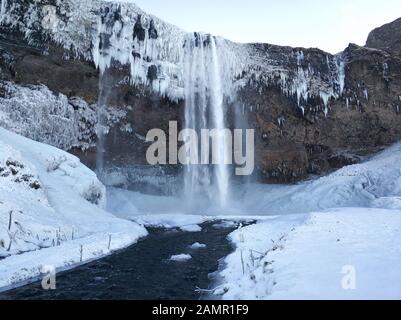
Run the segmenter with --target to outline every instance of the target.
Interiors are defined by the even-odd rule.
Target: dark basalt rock
[[[146,36],[146,32],[142,25],[141,20],[141,15],[138,15],[138,18],[134,26],[133,37],[134,41],[137,37],[138,40],[143,42],[145,40]]]
[[[294,182],[305,178],[310,174],[319,175],[331,170],[359,162],[362,156],[379,150],[383,147],[401,139],[401,117],[397,110],[401,103],[399,96],[401,92],[401,60],[383,51],[351,45],[344,52],[347,63],[345,67],[346,75],[345,91],[342,98],[330,102],[330,110],[327,117],[320,111],[313,110],[313,106],[319,105],[320,101],[309,99],[304,115],[297,106],[294,98],[283,95],[280,88],[263,84],[250,84],[238,93],[240,104],[246,103],[255,107],[245,113],[250,127],[255,129],[256,162],[260,180],[271,182]],[[325,68],[320,50],[303,49],[304,54],[311,56],[317,61],[313,68]],[[284,48],[280,51],[277,47],[257,44],[261,55],[266,48],[273,48],[273,54],[280,55],[285,54],[290,49]],[[364,87],[369,92],[369,99],[364,98]],[[383,72],[384,63],[388,68]],[[296,67],[293,61],[288,62],[292,64]]]
[[[152,39],[157,39],[158,37],[158,33],[155,27],[154,20],[151,20],[150,22],[149,31],[148,29],[149,34],[149,38]]]
[[[147,77],[151,82],[157,79],[158,77],[157,78],[158,73],[158,69],[156,65],[151,65],[148,69]]]
[[[400,58],[401,58],[401,17],[399,19],[375,29],[369,34],[366,44],[366,47],[380,49]]]
[[[132,56],[136,59],[141,59],[141,54],[136,52],[133,50],[132,52]]]

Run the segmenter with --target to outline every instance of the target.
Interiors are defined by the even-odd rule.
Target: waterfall
[[[199,140],[202,135],[202,129],[212,129],[225,130],[225,117],[222,87],[216,42],[212,36],[196,33],[189,35],[185,43],[184,66],[185,112],[185,128],[194,129],[198,134]],[[219,135],[216,140],[218,154],[216,155],[217,163],[213,168],[209,165],[203,163],[209,163],[209,153],[207,153],[207,158],[201,159],[201,148],[210,149],[208,145],[198,146],[197,157],[201,164],[190,164],[185,167],[184,172],[184,179],[185,193],[188,200],[191,204],[195,197],[206,196],[221,207],[225,206],[228,194],[229,180],[228,167],[224,164],[225,148],[225,137]],[[217,188],[217,195],[214,189]]]
[[[214,127],[223,133],[223,131],[226,127],[225,118],[224,106],[223,102],[224,98],[222,88],[219,63],[215,39],[211,36],[210,46],[211,44],[212,62],[212,79],[210,86],[212,94],[211,113]],[[229,182],[229,178],[228,167],[225,163],[226,145],[225,137],[222,133],[217,139],[218,147],[217,164],[215,169],[216,183],[217,181],[219,200],[220,206],[224,207],[226,204],[228,194]]]
[[[93,56],[99,71],[99,89],[97,105],[97,121],[96,132],[97,136],[96,155],[96,173],[101,181],[104,169],[105,145],[105,140],[107,132],[107,107],[112,87],[112,80],[109,76],[107,71],[111,62],[110,60],[109,49],[106,44],[110,43],[110,39],[114,38],[120,31],[122,26],[119,20],[114,21],[108,25],[110,18],[110,13],[107,11],[98,18],[97,31],[93,48]],[[116,7],[112,12],[116,16],[119,11],[120,13],[120,8]]]
[[[97,106],[97,121],[96,132],[97,136],[96,155],[96,173],[101,180],[104,168],[105,141],[105,137],[107,132],[107,105],[108,99],[110,92],[110,84],[108,83],[108,79],[107,74],[100,72],[99,79],[99,92]]]
[[[199,135],[201,129],[208,128],[208,108],[207,85],[206,57],[204,43],[204,36],[196,33],[193,37],[192,35],[186,39],[184,61],[185,115],[185,128],[194,129]],[[198,194],[209,196],[210,178],[210,169],[208,165],[190,165],[184,167],[184,183],[186,196],[191,204],[194,200],[194,195]]]

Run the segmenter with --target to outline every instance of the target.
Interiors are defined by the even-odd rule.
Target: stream
[[[188,300],[209,299],[208,294],[200,293],[196,288],[211,289],[216,282],[216,274],[223,258],[232,252],[233,248],[227,238],[228,234],[235,230],[236,226],[219,227],[219,222],[214,221],[202,224],[202,232],[185,232],[174,229],[148,228],[149,235],[130,247],[102,259],[83,265],[72,270],[57,274],[55,290],[43,290],[40,282],[26,285],[0,294],[0,300],[19,299],[52,300],[66,299],[73,300],[81,299],[88,300],[104,299],[109,300],[117,299],[130,300],[152,300],[156,299],[165,300]],[[192,259],[185,262],[169,261],[170,256],[183,253],[192,255]],[[205,244],[207,248],[191,249],[190,245],[197,242]]]

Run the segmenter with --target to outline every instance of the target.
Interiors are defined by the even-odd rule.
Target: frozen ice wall
[[[126,81],[134,85],[146,85],[163,96],[167,96],[173,100],[183,99],[185,95],[185,50],[184,46],[188,33],[155,17],[144,12],[133,3],[95,0],[55,0],[53,6],[42,0],[33,1],[29,4],[21,0],[9,1],[1,0],[1,23],[21,30],[31,44],[41,44],[43,36],[48,37],[68,50],[71,59],[79,57],[93,61],[101,71],[114,64],[130,66]],[[299,108],[304,109],[311,98],[316,98],[321,102],[313,107],[328,113],[330,100],[341,96],[345,84],[344,60],[341,54],[336,56],[319,53],[322,61],[318,61],[302,49],[259,44],[237,44],[218,37],[218,57],[220,63],[222,90],[230,99],[234,92],[247,85],[268,87],[273,85],[281,88],[282,92],[290,97],[295,97]]]

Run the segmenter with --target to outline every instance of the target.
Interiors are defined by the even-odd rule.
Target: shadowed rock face
[[[234,114],[240,112],[247,127],[256,129],[256,176],[262,181],[279,183],[300,181],[311,174],[321,174],[330,170],[360,161],[361,156],[377,151],[385,146],[401,139],[401,46],[401,18],[371,32],[365,48],[350,44],[342,54],[345,76],[344,90],[341,96],[328,98],[327,112],[323,112],[321,98],[311,96],[300,109],[296,95],[286,94],[276,82],[254,77],[254,72],[267,67],[267,63],[276,63],[289,70],[289,74],[296,74],[300,67],[307,70],[310,66],[323,81],[330,82],[328,61],[334,57],[320,50],[263,45],[246,45],[261,64],[242,72],[238,79],[247,79],[244,86],[238,88],[235,100],[229,102],[228,115],[232,127],[235,123]],[[44,84],[57,94],[61,93],[69,97],[80,97],[90,104],[97,104],[100,84],[108,89],[108,104],[125,110],[125,117],[111,128],[106,138],[106,163],[120,166],[129,165],[146,165],[145,155],[148,145],[144,140],[149,129],[160,128],[168,132],[169,120],[177,120],[181,128],[185,105],[183,99],[172,99],[160,95],[145,84],[131,85],[126,78],[130,73],[129,66],[114,61],[101,78],[92,60],[74,54],[44,35],[34,33],[35,41],[28,42],[24,34],[6,24],[0,28],[0,80],[13,82],[21,85]],[[148,33],[150,39],[157,39],[160,35],[157,25],[152,19],[146,29],[139,18],[133,29],[133,35],[142,42]],[[151,84],[158,79],[159,67],[147,56],[135,59],[146,59],[149,65],[144,76]],[[76,148],[70,151],[77,155],[87,164],[94,168],[95,158],[95,149],[83,150]],[[303,60],[297,64],[294,54],[302,51]]]
[[[399,96],[401,89],[401,60],[382,51],[351,45],[344,52],[347,62],[345,67],[346,75],[344,95],[339,99],[331,101],[328,115],[308,109],[303,113],[294,106],[294,101],[283,95],[278,88],[262,86],[264,92],[260,94],[259,88],[244,88],[240,94],[241,99],[257,107],[248,114],[249,123],[256,131],[257,159],[261,175],[265,181],[290,182],[305,178],[309,174],[320,174],[333,169],[358,162],[361,156],[374,152],[388,144],[399,140],[401,136],[401,116],[399,106],[401,102]]]

